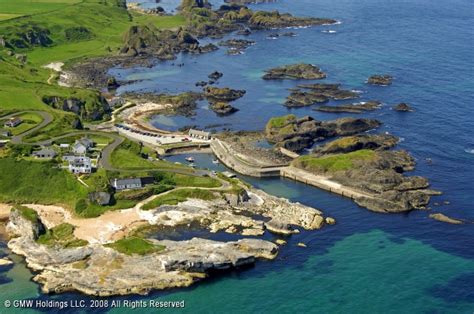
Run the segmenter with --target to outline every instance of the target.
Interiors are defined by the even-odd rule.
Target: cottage
[[[56,152],[53,150],[44,148],[38,151],[33,152],[32,155],[37,158],[46,159],[51,159],[55,157],[56,157]]]
[[[76,140],[72,147],[72,151],[74,154],[81,155],[85,155],[88,151],[88,150],[94,146],[94,143],[89,139],[85,137],[78,140]]]
[[[141,179],[140,178],[136,178],[118,179],[116,178],[112,180],[112,185],[117,191],[129,189],[139,189],[143,187],[143,184]]]
[[[66,156],[62,158],[66,160],[70,163],[68,167],[70,172],[76,174],[90,174],[92,171],[92,165],[91,160],[89,157],[81,156]]]
[[[7,137],[11,136],[12,135],[10,131],[8,130],[0,130],[0,136]]]
[[[190,129],[188,134],[189,134],[190,137],[198,139],[206,140],[210,140],[211,138],[211,133],[209,132],[204,131],[200,130]]]
[[[23,120],[17,117],[13,117],[15,118],[11,118],[6,122],[5,122],[4,126],[12,128],[17,126],[23,122]]]

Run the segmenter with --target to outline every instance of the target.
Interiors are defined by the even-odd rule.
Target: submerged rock
[[[464,221],[457,219],[449,217],[441,213],[434,213],[429,215],[430,218],[443,222],[453,224],[463,224],[464,222]]]
[[[265,71],[266,73],[262,78],[266,80],[272,80],[295,79],[314,80],[326,78],[326,73],[322,72],[320,68],[311,64],[306,64],[302,63],[300,64],[295,64],[283,66],[275,68]]]
[[[298,85],[298,88],[294,89],[291,89],[291,92],[286,101],[284,106],[291,107],[297,107],[308,106],[320,103],[326,103],[329,99],[340,100],[344,100],[358,98],[359,94],[353,91],[340,89],[340,84],[323,84],[319,83],[317,84],[306,84]]]
[[[391,84],[393,79],[393,77],[389,75],[373,75],[369,77],[367,81],[368,84],[376,85],[387,86]]]
[[[208,78],[213,80],[215,81],[221,78],[222,76],[223,78],[223,73],[216,71],[213,72],[208,75]]]
[[[321,106],[313,110],[315,110],[324,112],[337,113],[362,113],[366,111],[370,111],[375,110],[380,108],[382,104],[380,102],[376,101],[366,101],[368,102],[363,102],[348,104],[344,104],[332,106]]]

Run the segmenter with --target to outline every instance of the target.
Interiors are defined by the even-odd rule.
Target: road
[[[167,172],[193,176],[200,176],[211,175],[210,171],[204,170],[187,170],[163,168],[156,167],[147,169],[139,169],[135,170],[129,169],[120,169],[113,166],[110,160],[113,152],[125,139],[117,134],[109,132],[83,130],[70,132],[47,140],[35,142],[24,142],[24,137],[33,133],[45,127],[52,122],[54,118],[50,113],[42,111],[22,111],[0,117],[3,119],[7,119],[26,113],[34,113],[39,115],[42,117],[43,121],[33,128],[21,134],[11,138],[11,143],[15,144],[34,145],[50,145],[55,141],[65,138],[80,135],[95,135],[107,137],[114,140],[102,150],[102,157],[100,161],[100,166],[109,171],[132,172],[154,171]]]

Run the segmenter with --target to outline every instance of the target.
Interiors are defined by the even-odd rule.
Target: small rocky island
[[[373,85],[387,86],[392,84],[393,77],[385,74],[386,75],[373,75],[368,78],[367,83]]]
[[[308,106],[325,103],[332,99],[333,100],[346,100],[360,97],[358,93],[354,91],[341,89],[340,84],[334,84],[318,83],[316,84],[303,84],[296,86],[299,88],[292,89],[290,94],[287,98],[285,102],[285,106],[290,108],[295,107],[301,107]]]
[[[279,80],[290,79],[313,80],[317,80],[326,78],[326,73],[322,72],[320,68],[314,65],[301,63],[302,64],[297,64],[287,65],[270,69],[266,71],[262,78],[265,80]]]
[[[343,104],[331,106],[320,106],[312,110],[324,112],[333,113],[352,113],[359,114],[367,111],[371,111],[382,108],[382,103],[378,101],[369,101],[365,102],[361,102],[348,104]]]

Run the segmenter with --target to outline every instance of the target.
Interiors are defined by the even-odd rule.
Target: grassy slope
[[[58,204],[63,204],[72,208],[79,197],[85,197],[87,193],[86,189],[68,172],[55,168],[53,163],[49,162],[34,162],[22,160],[17,161],[12,158],[2,158],[0,161],[0,202],[27,203]]]
[[[36,25],[50,29],[53,43],[50,47],[37,47],[33,49],[20,50],[14,52],[26,54],[28,58],[28,63],[22,67],[15,58],[7,56],[6,49],[0,48],[0,57],[5,61],[0,63],[0,111],[32,109],[55,111],[42,103],[41,96],[46,95],[70,96],[73,92],[87,94],[92,92],[86,90],[66,88],[47,84],[48,78],[51,74],[50,70],[41,67],[51,62],[61,61],[67,64],[84,58],[105,55],[115,52],[120,47],[122,40],[122,35],[130,26],[145,23],[151,23],[161,28],[172,28],[183,24],[183,18],[179,16],[174,17],[143,16],[136,13],[130,14],[126,10],[115,5],[115,1],[85,0],[80,1],[72,0],[44,0],[38,1],[16,0],[0,0],[0,14],[27,13],[31,15],[0,21],[0,34],[10,34],[22,29],[26,25]],[[65,36],[65,29],[78,26],[86,27],[92,31],[93,38],[80,41],[68,41]],[[65,114],[59,111],[59,115]]]
[[[309,155],[299,157],[292,162],[293,166],[317,173],[323,173],[347,170],[352,169],[357,161],[361,161],[376,158],[376,153],[371,150],[364,149],[353,152],[345,154],[339,154],[321,157],[317,158]]]

